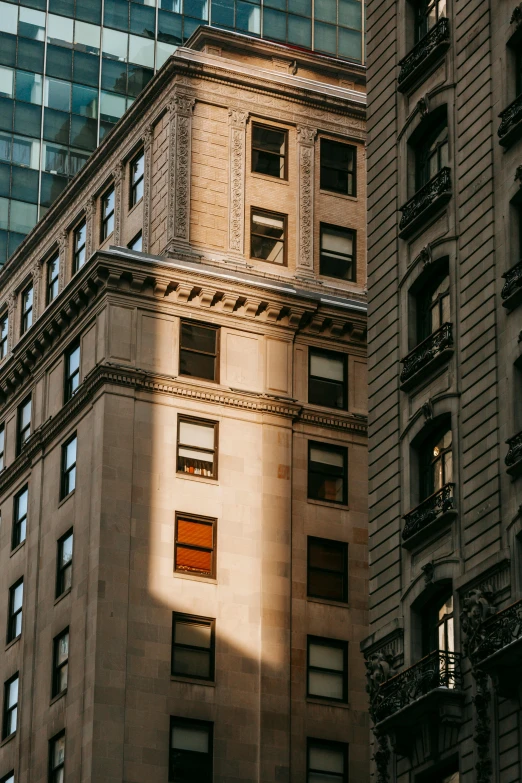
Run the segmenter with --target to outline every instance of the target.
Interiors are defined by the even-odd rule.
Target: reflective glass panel
[[[48,14],[47,33],[47,42],[52,44],[71,47],[73,42],[73,20],[62,16],[58,16],[53,14]]]
[[[36,204],[31,204],[13,200],[11,200],[10,228],[13,231],[26,234],[33,228],[36,223],[38,218],[37,213],[37,208]]]
[[[45,13],[36,10],[20,7],[18,33],[21,36],[42,41],[44,40],[45,22]]]
[[[133,35],[129,35],[129,62],[135,63],[144,66],[154,68],[154,41]]]
[[[1,66],[0,67],[0,96],[4,97],[13,98],[14,74],[13,69]]]
[[[127,61],[128,35],[125,33],[104,28],[103,30],[102,43],[102,51],[104,56],[121,61]]]
[[[74,33],[74,48],[77,50],[93,54],[99,54],[100,46],[100,37],[101,31],[99,26],[76,20],[75,24]]]
[[[43,81],[41,75],[18,70],[16,73],[16,99],[36,104],[41,104],[42,100],[42,85]]]
[[[1,28],[4,32],[16,35],[17,31],[18,10],[17,6],[4,2],[0,2],[0,10]]]

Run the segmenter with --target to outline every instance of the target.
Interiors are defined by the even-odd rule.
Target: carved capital
[[[236,127],[240,129],[245,129],[249,116],[249,112],[241,109],[229,108],[228,113],[229,118],[229,122],[231,126]]]
[[[521,165],[517,167],[514,178],[515,182],[520,182],[522,187],[522,165]]]
[[[299,144],[313,145],[317,134],[317,129],[302,125],[297,125],[297,140]]]
[[[494,614],[496,610],[493,601],[494,596],[492,591],[486,588],[477,588],[471,590],[463,599],[461,615],[460,614],[461,628],[463,635],[463,646],[464,652],[467,657],[472,658],[474,652],[484,638],[483,630],[483,626],[486,620]]]
[[[176,94],[173,99],[173,107],[176,113],[181,116],[189,117],[192,113],[196,100],[193,96],[181,94]]]
[[[142,135],[142,140],[145,153],[152,143],[153,139],[154,131],[153,125],[151,124],[146,127]]]
[[[426,117],[429,112],[429,100],[427,94],[419,99],[416,105],[416,109],[422,118]]]
[[[120,186],[124,177],[125,169],[125,164],[123,161],[119,161],[115,167],[112,172],[113,181],[116,188]]]
[[[510,24],[514,24],[518,25],[522,24],[522,3],[517,6],[514,9],[510,20]]]

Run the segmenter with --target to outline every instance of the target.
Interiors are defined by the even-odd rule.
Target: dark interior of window
[[[309,353],[309,375],[308,398],[309,403],[332,408],[347,409],[347,357],[340,353],[310,348]]]
[[[454,629],[453,596],[449,586],[445,591],[440,593],[432,599],[422,609],[422,656],[427,655],[435,651],[454,652]]]
[[[322,138],[320,142],[320,189],[346,195],[356,196],[356,148],[348,144],[328,139]]]
[[[445,110],[444,113],[438,112],[433,116],[426,118],[415,137],[413,144],[415,151],[415,163],[416,191],[428,183],[440,170],[448,165],[448,135],[447,116]]]
[[[286,131],[271,127],[254,124],[252,128],[252,171],[282,179],[286,179],[286,153],[287,135]]]
[[[419,42],[441,18],[447,16],[447,0],[418,0],[415,6],[415,42]]]
[[[211,723],[181,718],[171,718],[171,734],[169,768],[169,781],[177,783],[212,783],[213,771],[213,727]]]
[[[421,446],[419,456],[420,499],[423,500],[439,490],[446,484],[452,482],[452,433],[449,421],[427,437]]]
[[[180,349],[180,374],[187,376],[213,381],[217,381],[217,352],[218,328],[189,322],[181,322]]]
[[[348,595],[348,547],[347,543],[328,539],[324,539],[308,536],[308,585],[307,592],[310,597],[346,602]]]
[[[450,322],[449,276],[447,269],[441,269],[426,282],[416,298],[417,326],[417,343],[421,342],[435,332],[444,324]]]
[[[257,259],[268,261],[277,264],[282,265],[286,263],[285,250],[286,216],[278,213],[257,209],[252,209],[251,218],[251,257]]]
[[[320,274],[346,280],[354,281],[356,268],[355,261],[356,231],[350,229],[321,223],[320,232]]]
[[[309,442],[308,484],[308,498],[343,504],[347,502],[347,452],[345,448],[317,442]]]

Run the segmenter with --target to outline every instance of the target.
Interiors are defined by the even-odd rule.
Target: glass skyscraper
[[[0,1],[0,264],[4,263],[66,185],[166,59],[200,24],[211,24],[362,63],[364,56],[364,13],[362,0],[141,0],[24,0],[20,3]]]

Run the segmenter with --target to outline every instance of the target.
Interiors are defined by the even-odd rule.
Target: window
[[[23,334],[31,327],[33,320],[33,285],[31,284],[24,289],[21,295],[21,334]]]
[[[130,205],[131,207],[138,203],[143,197],[144,185],[144,153],[142,150],[130,164],[131,179],[130,198]]]
[[[77,272],[85,264],[86,258],[86,223],[84,220],[76,229],[74,232],[74,253],[73,272]]]
[[[351,196],[356,196],[356,147],[340,142],[322,138],[320,142],[320,189]]]
[[[286,216],[278,213],[261,210],[253,208],[251,214],[251,258],[264,260],[281,265],[286,264]]]
[[[177,472],[213,478],[217,478],[217,423],[202,420],[180,417],[178,421]]]
[[[129,249],[142,252],[142,232],[140,231],[133,239],[128,245]]]
[[[216,523],[214,519],[195,517],[191,515],[179,514],[176,517],[175,559],[175,571],[211,577],[215,577],[215,529]]]
[[[180,374],[183,375],[218,382],[218,327],[207,326],[197,323],[181,321],[180,355]]]
[[[356,253],[356,232],[350,229],[325,224],[321,224],[320,233],[320,274],[346,280],[355,281],[356,267],[355,263]]]
[[[53,698],[67,691],[68,675],[69,639],[69,629],[67,629],[53,639],[53,664],[52,687],[52,696]]]
[[[420,189],[430,181],[440,170],[448,165],[449,158],[448,153],[448,136],[447,117],[435,123],[430,121],[429,129],[424,135],[416,147],[416,190]]]
[[[15,733],[17,729],[18,717],[19,678],[18,673],[4,684],[4,705],[3,718],[2,739],[5,739]]]
[[[77,437],[75,433],[62,447],[61,464],[62,468],[61,473],[61,499],[63,499],[75,489],[76,471]]]
[[[172,674],[206,680],[213,680],[214,676],[214,620],[206,618],[201,618],[188,615],[173,613],[172,663],[171,668]]]
[[[0,319],[0,359],[4,359],[7,354],[8,346],[8,313],[4,312]]]
[[[18,406],[17,423],[17,452],[19,454],[31,435],[31,395]]]
[[[5,426],[3,423],[0,427],[0,471],[4,469],[5,465]]]
[[[307,751],[307,783],[347,783],[348,779],[348,748],[346,744],[337,742],[330,742],[322,740],[309,739]]]
[[[308,537],[308,580],[307,594],[311,597],[346,602],[348,595],[348,543],[313,537]]]
[[[60,596],[71,588],[72,582],[72,568],[73,546],[73,533],[72,530],[59,539],[58,544],[57,574],[56,597]]]
[[[48,305],[55,299],[58,293],[59,285],[59,254],[55,254],[47,263],[47,292],[46,301]]]
[[[308,637],[308,667],[307,696],[329,699],[346,702],[347,698],[347,642],[314,637]]]
[[[62,732],[49,741],[49,783],[64,783],[65,745],[65,732]]]
[[[112,234],[114,229],[115,196],[115,191],[113,187],[102,197],[102,222],[101,239],[104,240]]]
[[[426,440],[422,447],[420,457],[420,479],[421,501],[440,490],[446,484],[452,482],[452,433],[449,427],[443,434],[437,433]]]
[[[252,171],[282,179],[287,179],[286,164],[287,132],[276,128],[253,124],[252,129]]]
[[[11,587],[9,591],[9,604],[8,621],[7,644],[21,635],[22,629],[22,615],[23,593],[23,577]]]
[[[4,777],[0,780],[0,783],[15,783],[15,781],[14,772],[10,772]]]
[[[347,409],[347,358],[344,354],[309,348],[309,374],[308,397],[309,403],[332,408]]]
[[[28,488],[27,484],[23,489],[16,494],[14,500],[14,511],[12,537],[12,549],[14,549],[24,541],[26,540],[27,512],[28,510]]]
[[[309,442],[308,475],[308,498],[336,503],[347,504],[347,452],[346,448],[315,442]]]
[[[415,42],[419,42],[440,19],[447,16],[447,4],[446,0],[419,0],[415,8],[416,25],[415,34]]]
[[[213,775],[213,724],[207,722],[171,717],[171,735],[169,761],[169,781],[173,783],[212,783]]]
[[[417,299],[417,331],[418,343],[427,338],[435,332],[444,324],[450,322],[449,275],[445,272],[439,275],[426,286]]]
[[[426,656],[435,651],[440,651],[453,653],[455,649],[454,630],[454,609],[452,592],[449,590],[434,599],[422,608],[422,655]]]
[[[65,353],[65,387],[64,402],[67,402],[74,395],[78,388],[80,383],[80,343],[76,343]]]

